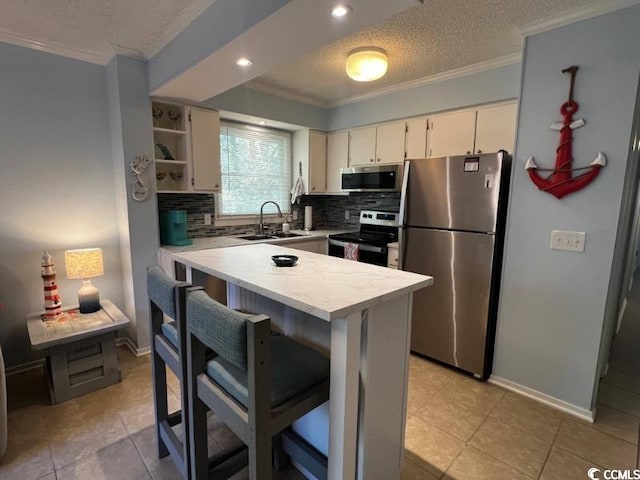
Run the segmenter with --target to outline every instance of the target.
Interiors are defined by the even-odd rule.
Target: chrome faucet
[[[282,217],[282,212],[278,204],[274,201],[265,201],[261,206],[260,211],[260,215],[258,231],[259,235],[263,235],[264,233],[263,213],[263,209],[265,205],[271,203],[275,205],[278,211],[279,218],[280,217]]]

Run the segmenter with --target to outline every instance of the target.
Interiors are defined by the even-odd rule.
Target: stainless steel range
[[[387,212],[364,210],[360,212],[360,231],[329,235],[328,240],[328,253],[332,256],[345,258],[345,244],[350,243],[357,244],[359,252],[358,261],[383,266],[387,265],[388,244],[398,241],[399,214],[395,212]]]

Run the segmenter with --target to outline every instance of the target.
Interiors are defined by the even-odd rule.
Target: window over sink
[[[220,125],[220,154],[222,182],[222,189],[216,200],[216,216],[221,219],[226,218],[248,216],[254,217],[259,214],[261,205],[268,200],[276,201],[284,213],[291,213],[290,195],[292,174],[291,169],[291,134],[285,131],[235,123],[225,122]],[[265,213],[276,213],[275,207],[271,204],[265,207]]]

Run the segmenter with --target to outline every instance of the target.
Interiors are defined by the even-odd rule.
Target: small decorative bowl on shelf
[[[274,264],[278,267],[290,267],[295,266],[298,260],[298,257],[293,255],[275,255],[271,257]]]

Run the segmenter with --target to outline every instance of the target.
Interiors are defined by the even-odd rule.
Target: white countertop
[[[291,249],[279,245],[255,243],[251,245],[176,253],[172,255],[173,260],[300,310],[328,321],[346,316],[354,312],[365,309],[425,287],[433,283],[432,277],[304,251]],[[277,254],[296,255],[299,259],[295,267],[276,267],[270,257]]]
[[[193,251],[245,245],[249,245],[261,243],[269,243],[284,244],[292,242],[325,238],[330,234],[342,233],[354,230],[335,230],[325,229],[321,230],[314,230],[307,232],[303,230],[291,230],[291,233],[299,234],[300,236],[285,238],[271,239],[256,241],[246,240],[239,237],[252,234],[246,233],[235,236],[221,236],[193,238],[193,244],[184,246],[180,246],[162,245],[160,248],[170,253]]]

